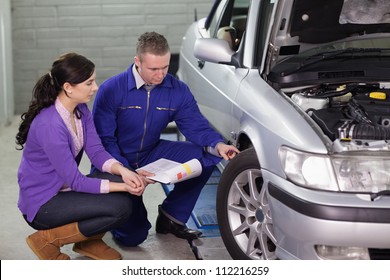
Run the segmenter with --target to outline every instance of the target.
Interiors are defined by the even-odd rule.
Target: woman
[[[121,259],[121,254],[103,242],[102,237],[106,232],[119,226],[132,214],[132,195],[141,196],[147,184],[143,177],[124,167],[109,154],[104,149],[96,132],[87,104],[97,90],[95,67],[93,63],[83,56],[75,53],[68,53],[60,57],[54,62],[50,71],[39,79],[33,90],[33,98],[27,111],[23,114],[16,141],[23,153],[18,172],[18,181],[20,188],[18,206],[28,224],[38,231],[27,237],[27,244],[40,259],[71,259],[68,255],[61,253],[60,247],[66,244],[75,243],[72,250],[94,259]],[[81,174],[78,167],[84,150],[93,164],[102,171],[121,176],[124,182],[111,182],[107,180],[87,177]]]

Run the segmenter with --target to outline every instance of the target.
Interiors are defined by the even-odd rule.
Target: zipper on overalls
[[[140,151],[141,152],[143,148],[143,145],[146,133],[147,125],[147,120],[150,102],[150,91],[151,90],[147,91],[147,101],[146,112],[144,122],[144,132],[141,140]],[[139,153],[137,153],[136,160],[136,164],[138,169],[139,167],[138,163],[139,157]]]

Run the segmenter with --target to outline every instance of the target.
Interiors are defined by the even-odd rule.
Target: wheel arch
[[[240,124],[241,126],[239,134],[238,133],[236,144],[240,151],[243,151],[248,149],[253,148],[256,154],[261,167],[264,168],[264,167],[269,168],[267,161],[266,163],[267,153],[271,152],[267,149],[266,139],[271,139],[267,135],[267,133],[262,133],[262,129],[256,129],[259,128],[259,124],[255,122],[249,120]],[[280,166],[277,166],[276,169],[279,170]],[[272,164],[277,164],[276,162]]]

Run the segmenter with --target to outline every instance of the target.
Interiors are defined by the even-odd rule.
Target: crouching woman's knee
[[[113,208],[115,209],[112,214],[113,216],[116,220],[116,224],[117,226],[122,224],[128,220],[132,214],[133,212],[133,203],[131,198],[129,194],[125,193],[115,193],[116,199],[115,198],[115,203],[113,203]]]

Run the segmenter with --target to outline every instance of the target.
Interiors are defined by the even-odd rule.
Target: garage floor
[[[154,224],[157,214],[157,205],[160,204],[170,186],[163,186],[156,184],[148,186],[144,195],[144,199],[149,215],[149,219],[153,225],[148,238],[143,244],[134,248],[128,248],[120,246],[113,241],[111,234],[107,233],[104,239],[109,245],[117,249],[122,254],[123,259],[134,260],[194,260],[198,259],[211,260],[220,260],[231,259],[222,242],[216,222],[214,206],[216,186],[218,179],[218,170],[206,185],[188,223],[189,227],[197,227],[202,231],[204,236],[191,244],[185,240],[179,239],[170,234],[166,235],[156,234],[154,230]],[[17,207],[18,189],[16,174],[22,152],[15,150],[15,137],[21,116],[15,116],[10,126],[0,127],[0,209],[2,216],[0,228],[0,260],[33,260],[37,259],[26,244],[25,238],[35,231],[25,223]],[[73,252],[70,245],[63,246],[63,251],[70,255],[72,259],[88,259]],[[86,174],[89,169],[89,161],[83,161],[81,165],[82,172]],[[166,134],[164,138],[176,137],[176,134]]]

